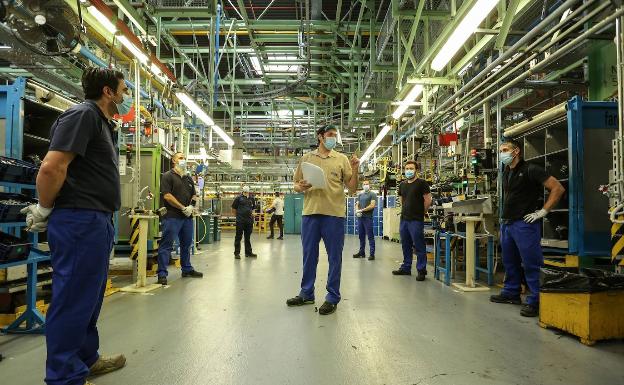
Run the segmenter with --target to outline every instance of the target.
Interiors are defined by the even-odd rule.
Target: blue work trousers
[[[193,222],[192,218],[164,218],[162,221],[162,238],[159,244],[158,253],[158,277],[167,277],[168,273],[167,269],[173,248],[173,243],[177,237],[179,240],[181,268],[182,272],[186,273],[194,270],[190,261],[190,248],[192,244],[193,236]]]
[[[415,220],[401,220],[400,225],[400,235],[404,259],[400,269],[406,271],[411,271],[413,256],[413,249],[415,249],[417,257],[417,270],[426,272],[427,262],[426,247],[424,233],[424,222]]]
[[[360,245],[359,254],[361,255],[365,255],[365,245],[366,237],[368,237],[370,249],[370,255],[375,257],[375,241],[373,231],[373,217],[363,216],[358,218],[358,229]]]
[[[509,223],[501,223],[501,235],[502,259],[504,265],[505,271],[504,287],[502,291],[502,295],[516,297],[520,295],[521,289],[521,283],[523,271],[530,294],[526,299],[527,304],[538,305],[539,301],[539,286],[540,270],[544,263],[541,245],[541,221],[530,224],[522,220],[517,220]]]
[[[338,304],[340,300],[340,288],[342,257],[344,242],[344,218],[324,215],[304,215],[302,219],[302,227],[301,227],[303,251],[303,274],[301,286],[300,296],[305,299],[315,299],[315,284],[317,268],[319,257],[319,244],[322,238],[328,255],[329,269],[326,289],[328,293],[326,297],[326,301],[334,304]]]
[[[53,271],[52,280],[52,297],[46,320],[46,341],[47,347],[46,376],[45,380],[48,385],[84,385],[89,369],[98,359],[99,339],[98,331],[96,326],[105,292],[110,254],[113,246],[114,232],[112,221],[112,214],[94,210],[76,209],[55,209],[50,216],[48,226],[48,240],[50,248]]]

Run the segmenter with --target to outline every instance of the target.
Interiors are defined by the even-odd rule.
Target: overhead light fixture
[[[234,146],[234,142],[232,138],[224,131],[217,125],[213,125],[212,127],[215,132],[230,146]]]
[[[431,64],[431,68],[436,71],[442,70],[464,44],[493,9],[498,4],[499,0],[478,0],[458,25],[433,60]]]
[[[102,13],[94,6],[89,6],[88,8],[87,6],[87,11],[107,30],[111,33],[113,34],[117,32],[117,27]]]
[[[362,103],[362,108],[367,108],[369,104],[369,103],[370,102],[366,101]]]
[[[215,124],[211,117],[208,116],[203,110],[187,93],[179,91],[175,93],[177,98],[194,114],[205,124],[209,126],[214,126]]]
[[[124,46],[129,50],[140,63],[145,64],[148,62],[148,58],[146,54],[144,53],[138,48],[133,44],[130,41],[126,36],[121,35],[117,37],[117,41],[118,39],[122,44]]]
[[[371,109],[360,109],[359,112],[363,114],[373,114],[375,111]]]
[[[409,107],[423,91],[423,86],[419,84],[413,85],[413,87],[404,99],[400,103],[392,115],[395,120],[398,120],[405,112]]]
[[[360,162],[364,162],[365,161],[370,157],[384,137],[386,136],[391,129],[391,125],[385,125],[365,152],[360,158]]]

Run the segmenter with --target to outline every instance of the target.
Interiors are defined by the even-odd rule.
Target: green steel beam
[[[326,54],[333,52],[342,55],[348,55],[353,51],[354,53],[368,56],[368,50],[355,48],[353,50],[349,48],[335,48],[329,49],[326,47],[313,47],[311,49],[311,54]],[[299,46],[260,46],[256,50],[263,53],[299,53]],[[196,53],[198,52],[202,54],[209,53],[207,47],[199,47],[199,49],[193,46],[184,45],[180,45],[179,48],[181,52],[188,53]],[[250,54],[255,52],[253,47],[237,47],[235,52],[239,54],[244,53]],[[231,47],[226,47],[218,50],[223,53],[233,53],[234,49]],[[391,54],[392,50],[386,49],[387,53]]]
[[[141,15],[139,13],[127,0],[113,0],[114,2],[119,8],[123,12],[128,14],[133,20],[135,22],[139,24],[144,33],[147,32],[147,24],[145,18]]]
[[[164,8],[155,8],[149,13],[156,18],[161,17],[175,17],[173,18],[181,17],[200,18],[204,18],[208,16],[214,15],[214,13],[209,13],[206,8],[180,7],[168,7]]]
[[[430,20],[446,20],[451,18],[451,12],[443,10],[424,10],[419,17],[417,10],[402,10],[394,9],[393,12],[394,18],[399,16],[403,18],[426,18]]]
[[[520,0],[511,0],[507,8],[499,34],[495,43],[495,48],[500,51],[504,46],[508,34],[517,9],[520,3]]]
[[[410,62],[411,60],[412,65],[414,68],[418,65],[417,62],[416,58],[415,58],[411,49],[409,49],[405,51],[408,55]],[[404,46],[407,46],[408,43],[403,35],[401,31],[397,32],[399,33],[401,42]],[[399,72],[399,71],[398,67],[396,71]]]
[[[361,4],[357,22],[354,34],[353,41],[351,45],[351,50],[350,57],[352,57],[354,48],[355,48],[355,43],[359,33],[364,12],[366,8],[366,4],[367,0],[360,0]]]
[[[301,24],[300,20],[249,20],[248,24],[241,20],[236,20],[233,27],[233,31],[238,32],[247,32],[249,28],[259,31],[265,30],[278,32],[283,31],[287,31],[298,32]],[[193,31],[209,29],[211,24],[209,21],[194,21],[192,29],[188,21],[163,21],[162,24],[163,29],[177,31]],[[315,20],[310,22],[311,30],[325,32],[331,32],[337,29],[342,32],[348,34],[354,34],[356,26],[352,24],[337,25],[334,21],[325,21]],[[375,23],[372,29],[367,25],[359,27],[363,33],[369,33],[373,31],[377,32],[381,26],[381,23]]]
[[[416,12],[416,17],[414,18],[407,44],[405,47],[405,51],[410,53],[410,55],[404,55],[398,74],[397,79],[397,88],[402,83],[408,60],[410,60],[412,52],[412,46],[420,23],[420,19],[424,7],[425,1],[420,1],[418,8]],[[414,64],[414,68],[416,67]],[[411,63],[415,64],[414,62]]]
[[[455,86],[460,84],[460,81],[457,79],[442,77],[429,77],[415,76],[407,79],[407,83],[411,84],[434,85],[446,85]]]

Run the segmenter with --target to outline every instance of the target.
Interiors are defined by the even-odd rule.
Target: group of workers
[[[82,83],[86,101],[63,112],[52,126],[49,150],[42,163],[37,178],[38,203],[24,209],[28,230],[38,232],[47,230],[53,270],[51,303],[46,318],[47,361],[45,382],[49,385],[91,385],[87,378],[120,369],[127,363],[124,355],[100,356],[97,323],[105,291],[109,261],[114,239],[113,212],[120,210],[121,200],[116,127],[112,122],[114,115],[127,113],[132,103],[123,74],[113,69],[89,68],[83,72]],[[286,301],[289,307],[315,303],[315,284],[320,241],[324,243],[329,262],[326,299],[318,311],[322,316],[335,312],[341,299],[340,286],[345,227],[345,211],[344,187],[353,194],[358,186],[359,161],[354,155],[350,158],[335,150],[338,132],[332,125],[317,130],[318,149],[304,154],[294,176],[294,190],[305,195],[301,233],[303,252],[303,274],[299,293]],[[521,281],[523,274],[530,292],[520,313],[525,316],[536,316],[538,311],[539,270],[543,263],[540,242],[540,222],[557,203],[565,191],[560,183],[538,166],[522,160],[519,145],[506,141],[500,148],[500,159],[505,166],[503,181],[504,202],[501,241],[506,276],[502,293],[491,297],[492,302],[520,304]],[[202,274],[194,269],[190,260],[193,227],[191,218],[198,195],[192,179],[186,175],[186,163],[183,153],[176,153],[172,159],[174,167],[162,176],[161,188],[167,213],[162,221],[163,234],[158,254],[158,283],[167,284],[167,268],[174,240],[179,239],[183,278],[201,278]],[[428,184],[416,176],[417,163],[409,160],[404,167],[405,179],[398,189],[402,207],[400,229],[404,262],[393,275],[410,275],[414,249],[417,256],[417,281],[424,281],[426,274],[426,250],[424,236],[424,217],[432,202]],[[370,247],[369,260],[376,259],[371,216],[377,200],[366,180],[356,206],[361,247],[354,257],[365,258],[365,241],[368,236]],[[245,257],[256,257],[249,241],[253,224],[252,211],[255,204],[247,186],[233,204],[237,220],[234,257],[240,258],[240,241],[245,236]],[[301,165],[304,161],[322,168],[326,177],[325,188],[316,188],[304,179]],[[269,239],[274,237],[273,224],[278,222],[282,240],[284,203],[279,193],[270,209],[273,214]],[[544,186],[549,190],[548,200],[540,206]]]

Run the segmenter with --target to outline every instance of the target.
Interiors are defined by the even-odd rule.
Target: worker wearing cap
[[[253,231],[253,226],[254,222],[253,213],[256,203],[254,198],[250,194],[250,188],[247,184],[242,187],[242,192],[239,196],[235,198],[231,206],[236,217],[236,232],[234,244],[234,249],[235,259],[240,259],[241,240],[242,240],[244,234],[245,250],[245,256],[248,258],[255,258],[258,256],[253,253],[251,242],[251,235]]]
[[[358,184],[358,172],[359,160],[353,156],[350,160],[344,155],[334,150],[337,143],[337,131],[335,127],[330,125],[317,130],[318,149],[303,155],[294,175],[294,190],[304,194],[304,206],[301,230],[303,251],[303,273],[300,293],[296,296],[287,300],[287,306],[298,306],[315,303],[315,283],[319,254],[319,244],[322,238],[328,256],[329,266],[326,301],[319,309],[319,314],[324,315],[334,313],[340,300],[340,287],[342,256],[344,241],[344,233],[345,201],[344,188],[347,187],[350,192],[354,192]],[[323,170],[325,177],[325,188],[314,187],[303,178],[302,163],[309,163],[319,167]]]
[[[119,369],[125,365],[126,359],[122,354],[109,357],[100,356],[97,324],[106,286],[110,255],[114,240],[113,213],[119,210],[121,201],[116,128],[112,120],[114,115],[129,113],[132,103],[122,72],[101,68],[87,68],[82,75],[82,84],[86,101],[70,108],[61,114],[51,127],[49,149],[42,163],[36,181],[39,203],[23,209],[28,229],[36,232],[47,231],[52,267],[52,298],[46,318],[46,341],[47,353],[45,382],[49,385],[88,385],[86,377],[104,374]]]
[[[499,158],[504,167],[503,180],[503,209],[500,232],[501,236],[502,259],[505,270],[504,286],[500,294],[491,296],[490,301],[499,303],[521,304],[521,281],[523,272],[530,292],[521,310],[521,316],[534,317],[539,314],[539,288],[540,270],[543,265],[543,256],[541,246],[541,240],[542,220],[557,203],[564,194],[565,190],[558,180],[546,173],[544,169],[538,165],[524,161],[521,155],[519,145],[512,141],[507,141],[500,146]],[[547,201],[542,205],[545,187],[549,192]]]
[[[352,256],[355,258],[365,258],[365,245],[366,237],[368,237],[370,249],[370,253],[369,260],[375,260],[375,242],[373,230],[373,213],[376,206],[377,196],[375,193],[370,191],[370,181],[362,181],[363,191],[358,196],[356,202],[356,215],[358,218],[358,231],[360,244],[358,252]]]

